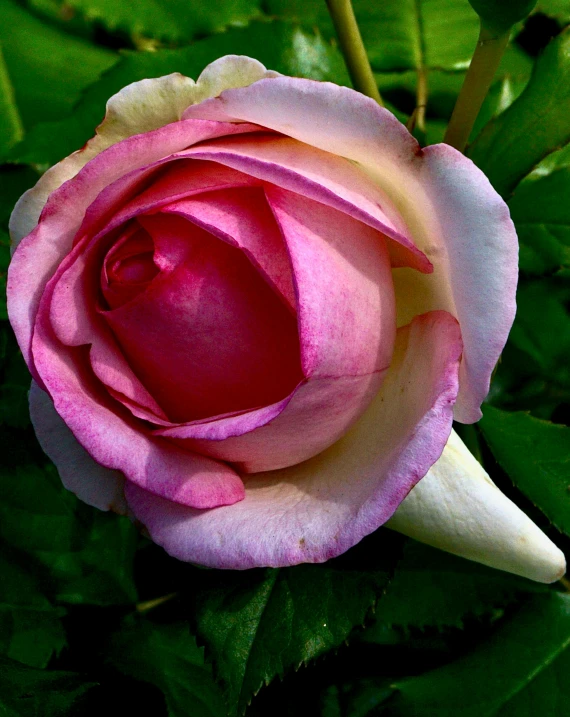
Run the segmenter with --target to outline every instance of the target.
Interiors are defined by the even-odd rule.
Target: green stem
[[[481,24],[481,28],[478,42],[445,135],[444,141],[462,152],[465,148],[477,117],[509,40],[510,30],[495,32]]]
[[[355,89],[377,101],[381,105],[383,104],[368,58],[356,20],[350,0],[326,0],[327,4],[339,41],[340,46],[353,84]]]
[[[425,67],[421,67],[418,71],[417,76],[416,106],[407,124],[408,129],[412,134],[416,126],[421,133],[425,133],[426,129],[425,122],[425,118],[428,94],[427,75]]]

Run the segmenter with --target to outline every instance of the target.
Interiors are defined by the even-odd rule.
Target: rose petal
[[[138,219],[153,238],[155,246],[155,261],[163,270],[144,292],[117,309],[103,312],[133,370],[173,422],[188,421],[271,404],[287,396],[302,379],[296,317],[265,281],[240,250],[220,240],[191,223],[175,215],[158,214]]]
[[[217,123],[188,121],[173,123],[161,129],[132,137],[111,147],[94,158],[72,179],[51,194],[42,214],[41,222],[18,246],[18,250],[13,256],[8,273],[8,313],[25,360],[33,373],[34,369],[29,350],[33,323],[41,297],[46,285],[58,266],[71,249],[74,238],[82,222],[86,209],[103,189],[128,172],[146,166],[191,144],[220,134],[248,131],[248,125],[224,125]]]
[[[431,264],[409,237],[408,229],[394,205],[383,190],[356,167],[344,158],[321,152],[314,148],[281,136],[256,134],[255,137],[246,136],[236,141],[231,137],[203,143],[186,151],[185,155],[207,160],[214,160],[224,165],[336,208],[380,231],[386,235],[395,266],[410,266],[425,272],[431,271]]]
[[[179,448],[161,439],[149,436],[145,425],[135,419],[109,396],[92,374],[85,351],[81,348],[69,347],[59,341],[53,330],[50,319],[50,310],[54,289],[67,268],[81,255],[83,247],[80,243],[62,263],[44,291],[34,328],[32,351],[36,368],[54,403],[55,409],[80,443],[96,461],[105,467],[121,471],[127,479],[172,501],[199,508],[208,508],[241,500],[244,494],[243,482],[229,466]]]
[[[303,374],[308,380],[297,388],[289,400],[273,407],[213,421],[158,430],[156,434],[185,440],[181,444],[207,455],[239,464],[241,470],[248,472],[263,471],[294,464],[315,455],[335,442],[361,414],[377,391],[390,364],[395,332],[395,313],[389,262],[383,237],[376,231],[341,212],[275,187],[266,187],[268,200],[282,231],[290,256],[298,301],[298,315]]]
[[[541,582],[550,583],[562,577],[566,568],[564,555],[528,517],[497,488],[453,430],[442,455],[425,477],[407,496],[386,526],[430,545],[480,563]]]
[[[162,214],[170,213],[182,216],[221,239],[239,247],[262,273],[267,281],[277,290],[292,310],[296,311],[296,301],[291,272],[291,265],[285,245],[267,203],[263,190],[259,187],[212,191],[189,198],[182,199],[161,208]]]
[[[228,55],[217,60],[206,67],[196,82],[178,73],[173,73],[162,77],[142,80],[126,86],[108,100],[105,118],[96,130],[96,135],[80,150],[74,153],[47,171],[33,188],[24,194],[16,205],[10,221],[10,234],[15,248],[21,239],[33,230],[50,194],[78,173],[86,163],[110,146],[126,138],[151,131],[180,120],[183,112],[189,105],[217,95],[227,88],[243,87],[265,77],[273,77],[278,74],[268,70],[256,60],[244,56]]]
[[[120,514],[126,514],[127,508],[124,497],[124,476],[119,472],[105,468],[94,461],[84,448],[80,445],[62,419],[57,413],[49,396],[32,380],[29,398],[30,402],[30,413],[35,432],[42,449],[57,466],[63,485],[86,503],[104,511],[111,510]]]
[[[321,562],[342,553],[387,520],[412,487],[439,457],[448,438],[452,420],[452,407],[458,387],[457,376],[461,344],[457,322],[444,311],[417,317],[411,325],[399,331],[393,363],[377,397],[354,427],[330,449],[308,461],[279,471],[247,476],[245,499],[239,504],[205,512],[186,509],[155,497],[133,485],[126,486],[127,501],[134,513],[150,532],[152,539],[177,558],[214,567],[242,569],[258,566],[284,566],[304,562]]]
[[[280,77],[261,81],[243,89],[226,91],[219,97],[189,108],[183,116],[222,121],[248,121],[287,135],[310,145],[358,162],[390,197],[406,222],[415,243],[435,266],[431,281],[419,280],[429,288],[430,300],[423,310],[435,307],[447,310],[459,318],[464,342],[464,356],[461,369],[461,388],[455,415],[458,420],[471,423],[480,417],[479,405],[488,391],[491,374],[505,342],[514,317],[517,274],[517,240],[507,207],[473,163],[451,147],[439,144],[423,150],[395,117],[372,100],[347,88],[295,78]]]

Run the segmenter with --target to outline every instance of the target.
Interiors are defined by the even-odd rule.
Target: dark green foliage
[[[133,712],[154,717],[336,717],[421,716],[437,717],[567,715],[570,702],[570,601],[562,586],[541,586],[431,549],[381,529],[344,555],[325,564],[239,572],[206,570],[176,562],[146,540],[126,518],[93,510],[66,491],[34,439],[26,403],[30,378],[8,324],[3,291],[0,306],[0,717],[91,717]],[[220,0],[215,3],[174,0],[0,0],[0,162],[0,250],[0,280],[4,287],[9,259],[8,217],[17,199],[49,166],[85,144],[102,118],[108,98],[130,82],[178,71],[196,79],[208,63],[227,53],[246,54],[283,73],[349,85],[349,80],[323,0]],[[496,481],[554,535],[564,550],[570,533],[570,198],[570,35],[563,31],[535,61],[523,48],[534,29],[519,22],[473,132],[470,154],[508,201],[521,243],[517,318],[495,378],[480,428],[466,427],[461,434]],[[355,11],[383,97],[404,123],[414,110],[419,77],[428,77],[426,128],[417,134],[425,144],[441,141],[476,43],[479,19],[467,0],[354,0]],[[522,18],[534,3],[472,1],[473,7],[500,28]],[[540,0],[535,9],[556,33],[570,20],[567,0]]]
[[[170,717],[184,717],[189,714],[195,717],[223,717],[226,713],[224,701],[221,692],[214,682],[211,667],[204,662],[204,650],[198,647],[194,637],[190,634],[187,621],[179,620],[164,624],[139,615],[129,615],[111,636],[104,652],[106,660],[124,674],[153,684],[163,692]]]
[[[86,681],[81,675],[62,671],[43,671],[25,666],[8,658],[0,656],[0,714],[4,717],[60,717],[64,715],[79,715],[78,709],[81,705],[83,696],[95,685]]]
[[[129,603],[137,599],[132,577],[132,562],[137,536],[136,531],[127,519],[93,510],[79,501],[64,489],[53,467],[30,460],[28,443],[19,432],[3,429],[1,449],[4,459],[0,471],[2,494],[0,501],[0,538],[15,551],[25,554],[27,563],[45,584],[47,595],[54,600],[65,603],[82,603],[102,605]]]
[[[538,506],[558,529],[570,536],[570,428],[540,420],[524,413],[510,413],[487,406],[484,412],[484,417],[479,425],[497,461],[521,491]]]
[[[554,717],[566,715],[570,684],[567,679],[570,662],[570,595],[554,593],[533,598],[507,618],[491,636],[470,653],[450,664],[421,676],[407,679],[396,684],[396,695],[389,704],[389,714],[396,716],[413,714],[419,717],[451,717],[458,714],[468,717],[544,714]]]
[[[304,565],[283,569],[271,569],[240,572],[205,572],[195,591],[194,618],[198,636],[208,647],[208,651],[217,666],[218,675],[224,683],[230,714],[241,714],[253,696],[276,676],[283,677],[288,669],[299,667],[340,645],[355,627],[362,625],[388,583],[394,566],[398,562],[400,538],[386,531],[379,531],[343,556],[322,565]]]

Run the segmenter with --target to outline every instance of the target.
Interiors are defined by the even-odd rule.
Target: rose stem
[[[499,32],[491,30],[481,23],[481,28],[476,48],[455,106],[443,141],[461,151],[464,150],[483,102],[487,94],[496,71],[509,40],[510,29]]]
[[[369,96],[381,105],[383,104],[368,58],[356,20],[350,0],[326,0],[330,15],[338,37],[340,45],[354,88],[363,94]]]

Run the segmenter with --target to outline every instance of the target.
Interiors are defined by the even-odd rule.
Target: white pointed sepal
[[[442,455],[426,475],[411,491],[386,526],[429,545],[477,562],[540,582],[551,583],[561,578],[565,573],[566,565],[564,554],[521,510],[498,489],[455,432],[453,430]]]

